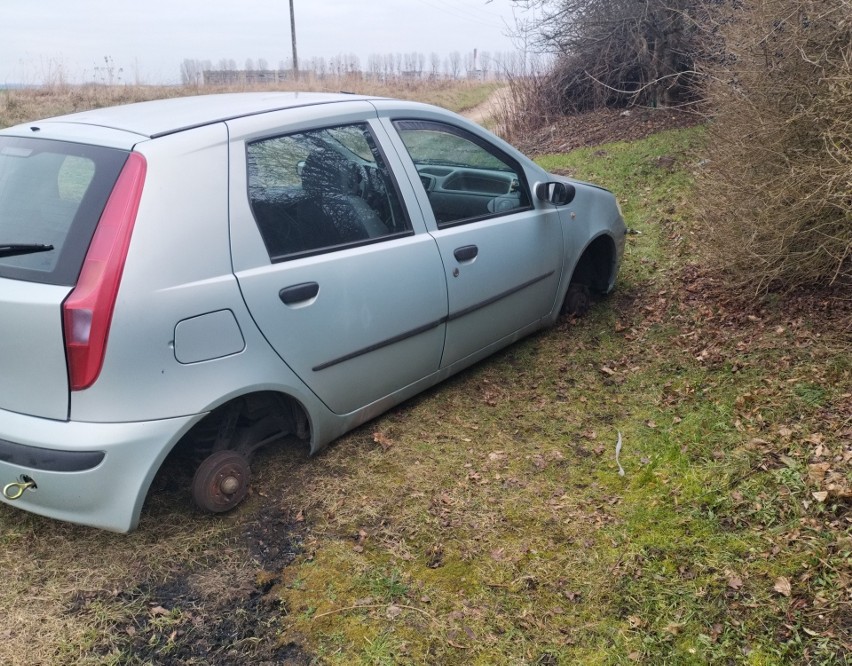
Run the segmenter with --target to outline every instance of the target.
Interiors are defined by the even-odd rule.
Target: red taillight
[[[138,153],[131,153],[118,178],[98,223],[80,273],[76,286],[63,304],[64,332],[71,390],[85,389],[93,384],[101,371],[113,312],[133,228],[136,218],[146,173],[146,160]]]

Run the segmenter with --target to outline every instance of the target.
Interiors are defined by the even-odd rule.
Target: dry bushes
[[[108,86],[92,84],[83,86],[53,85],[36,88],[28,88],[0,90],[0,128],[42,118],[111,105],[129,103],[177,95],[180,88],[164,86],[153,87],[133,86]]]
[[[540,0],[517,0],[521,4],[541,11],[529,26],[534,33],[533,41],[536,46],[558,57],[547,79],[548,86],[554,91],[563,112],[573,113],[608,107],[624,107],[638,105],[653,107],[672,107],[694,102],[700,85],[695,66],[705,55],[713,41],[712,32],[706,31],[706,3],[713,0]]]
[[[507,86],[501,94],[493,111],[493,116],[496,127],[492,128],[496,133],[511,143],[526,145],[530,137],[540,133],[540,129],[563,117],[564,113],[561,107],[559,90],[554,87],[550,74],[538,74],[534,73],[527,76],[507,75]]]
[[[711,73],[707,96],[717,116],[711,130],[710,160],[700,180],[700,202],[711,262],[726,268],[734,283],[748,286],[758,294],[770,289],[787,289],[812,284],[829,284],[852,279],[852,0],[746,0],[727,18],[726,35],[730,59]]]

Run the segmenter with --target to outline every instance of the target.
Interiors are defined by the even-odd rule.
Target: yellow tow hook
[[[22,479],[19,481],[10,483],[3,487],[2,492],[5,498],[11,501],[19,499],[24,493],[28,489],[36,487],[36,483],[31,479]]]

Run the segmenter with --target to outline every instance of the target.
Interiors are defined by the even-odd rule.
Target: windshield
[[[0,137],[0,247],[5,248],[0,254],[0,276],[54,284],[74,284],[99,217],[127,154],[122,151],[49,140]]]

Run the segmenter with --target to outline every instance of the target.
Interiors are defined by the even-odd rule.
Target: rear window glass
[[[87,249],[110,192],[127,157],[126,151],[49,140],[7,137],[0,137],[0,277],[72,286],[76,281]]]

